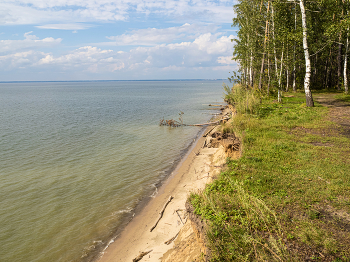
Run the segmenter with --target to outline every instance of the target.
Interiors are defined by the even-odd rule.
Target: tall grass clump
[[[220,178],[213,183],[207,186],[205,190],[200,194],[192,194],[190,200],[196,214],[206,219],[209,229],[207,233],[208,245],[211,251],[211,261],[288,261],[289,259],[284,245],[282,241],[281,227],[275,213],[267,207],[265,203],[256,197],[248,193],[243,187],[242,182],[237,182],[229,171],[221,174]]]
[[[257,111],[261,102],[261,93],[256,89],[251,88],[247,88],[240,84],[235,84],[231,89],[228,85],[223,85],[225,93],[225,101],[234,106],[238,114],[242,114],[246,113],[255,114]]]

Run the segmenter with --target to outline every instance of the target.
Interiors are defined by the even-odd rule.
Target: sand
[[[202,148],[205,138],[200,137],[185,158],[158,191],[157,195],[145,206],[139,214],[135,216],[118,237],[101,255],[97,262],[132,261],[142,252],[153,250],[143,257],[140,261],[173,261],[176,259],[169,259],[169,253],[176,253],[171,251],[174,247],[174,241],[168,245],[165,242],[176,236],[185,225],[188,230],[184,231],[178,235],[178,238],[185,238],[192,234],[188,221],[187,221],[185,204],[190,192],[195,192],[204,188],[206,183],[209,183],[220,171],[226,159],[223,147],[215,148]],[[159,217],[159,213],[163,208],[171,195],[173,198],[169,204],[165,208],[163,216],[155,228],[151,233],[150,230],[155,224]],[[188,260],[181,257],[182,261]],[[190,250],[185,252],[196,252]],[[167,251],[167,255],[163,256]]]

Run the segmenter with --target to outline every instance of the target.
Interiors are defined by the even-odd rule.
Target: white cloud
[[[46,55],[45,53],[41,52],[34,51],[30,50],[32,51],[18,52],[11,54],[0,56],[0,67],[4,70],[23,68],[32,66],[36,61],[38,61]]]
[[[48,24],[40,26],[36,26],[37,28],[44,29],[50,29],[67,30],[81,30],[86,29],[91,27],[91,25],[84,24],[80,23],[70,23],[66,24]]]
[[[40,39],[36,36],[31,34],[33,32],[32,31],[24,34],[24,39],[22,40],[0,40],[0,53],[5,53],[13,52],[21,50],[27,50],[46,47],[52,47],[57,45],[60,44],[60,43],[62,39],[60,38],[55,39],[51,37],[43,38],[45,39]]]
[[[153,45],[161,43],[170,43],[176,40],[185,38],[189,39],[193,39],[201,34],[209,32],[213,32],[217,30],[217,27],[214,25],[206,25],[190,24],[186,23],[181,26],[165,28],[161,29],[153,28],[134,30],[129,33],[116,36],[111,36],[107,38],[116,42],[116,45]]]
[[[201,74],[200,69],[204,72],[217,71],[221,70],[225,72],[231,71],[234,64],[231,62],[232,44],[230,40],[233,36],[223,36],[219,34],[206,33],[200,35],[192,41],[177,43],[165,44],[161,44],[149,47],[143,46],[132,49],[129,51],[117,51],[90,46],[81,47],[63,55],[57,55],[49,53],[31,51],[25,52],[15,52],[4,56],[0,56],[0,65],[4,68],[9,64],[11,68],[18,67],[35,68],[39,73],[48,70],[51,72],[66,72],[70,74],[76,72],[80,75],[85,72],[85,79],[90,79],[94,75],[108,74],[116,74],[120,77],[114,77],[114,79],[121,79],[134,78],[135,74],[141,79],[160,78],[166,75],[170,78],[176,78],[176,75],[181,73],[184,77],[188,77],[189,72],[197,72]],[[35,38],[29,33],[27,33],[26,38]],[[32,41],[42,41],[37,39]]]
[[[138,47],[125,54],[125,63],[127,68],[133,69],[137,68],[139,69],[148,67],[161,68],[171,68],[175,66],[184,68],[201,66],[204,67],[209,67],[218,65],[218,57],[229,56],[232,52],[232,44],[230,40],[233,36],[221,36],[218,34],[213,35],[209,33],[198,36],[193,42],[184,42],[172,44],[162,44],[151,47]]]
[[[78,0],[2,0],[0,11],[0,24],[34,24],[44,26],[48,24],[69,24],[83,22],[94,22],[123,21],[131,19],[134,13],[149,15],[151,13],[167,17],[174,20],[183,21],[186,17],[186,21],[219,22],[227,22],[231,21],[233,14],[232,7],[233,3],[228,1],[221,1],[203,0],[199,1],[169,0]]]
[[[219,58],[218,56],[217,62],[221,64],[227,64],[227,65],[231,64],[235,64],[236,63],[233,59],[232,61],[233,56],[220,56]]]
[[[106,71],[111,72],[124,68],[124,63],[119,59],[113,56],[116,54],[111,50],[102,50],[96,47],[86,46],[77,49],[70,53],[62,56],[55,57],[50,54],[48,54],[33,65],[37,66],[48,65],[53,65],[58,66],[66,70],[71,70],[73,67],[77,70],[89,71],[95,73]]]

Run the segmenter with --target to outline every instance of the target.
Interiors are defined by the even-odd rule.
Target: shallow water
[[[185,123],[202,123],[209,120],[213,111],[208,109],[208,104],[222,101],[223,94],[222,81],[107,81],[105,82],[48,82],[0,83],[0,225],[0,261],[34,261],[38,262],[57,261],[79,261],[98,247],[105,245],[116,230],[122,226],[123,218],[130,213],[145,195],[150,195],[155,189],[155,184],[162,180],[169,172],[200,130],[198,127],[184,127],[176,128],[162,127],[158,125],[160,119],[178,118],[180,110],[184,112],[183,118]]]

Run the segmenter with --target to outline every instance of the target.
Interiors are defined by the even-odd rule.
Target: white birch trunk
[[[304,82],[304,87],[306,98],[306,106],[311,107],[315,106],[314,105],[314,104],[311,91],[310,92],[310,87],[311,67],[311,63],[309,55],[308,45],[307,38],[307,32],[306,15],[303,0],[300,0],[300,6],[302,18],[303,36],[303,45],[305,57],[306,68],[306,72]]]
[[[294,63],[293,72],[293,82],[292,87],[294,92],[296,92],[296,67]]]
[[[252,88],[253,86],[253,72],[252,74],[253,66],[253,54],[251,49],[250,64],[249,75],[250,79],[249,77],[249,83]]]
[[[268,97],[270,93],[270,84],[271,80],[270,75],[270,65],[269,52],[268,55],[268,80],[267,93]]]
[[[269,22],[267,18],[266,23],[264,39],[264,51],[261,66],[259,82],[258,86],[259,90],[262,90],[262,79],[264,71],[265,56],[266,50],[267,33],[268,29]],[[267,16],[268,15],[270,4],[270,2],[268,2],[267,12]]]
[[[289,69],[287,69],[286,72],[286,90],[284,91],[288,92],[289,90],[289,76],[290,78],[289,73]]]
[[[349,44],[349,40],[348,36],[349,38],[348,31],[349,33],[349,29],[348,27],[347,31],[346,48],[344,62],[344,72],[343,70],[344,85],[345,93],[348,94],[348,90],[347,73],[347,60],[348,56],[347,56]]]
[[[278,77],[279,85],[279,89],[281,89],[281,80],[282,76],[283,64],[284,50],[284,43],[283,45],[281,59],[281,64],[279,78]]]
[[[245,87],[247,82],[246,79],[246,70],[247,72],[246,67],[244,67],[244,69],[243,74],[244,72],[243,77],[243,83]]]
[[[274,50],[275,66],[275,71],[276,79],[278,79],[278,72],[277,57],[276,50],[275,35],[274,18],[274,9],[272,3],[271,5],[272,21],[272,32],[273,38]]]
[[[289,90],[289,50],[288,46],[289,47],[287,43],[287,64],[288,64],[286,68],[286,87],[285,91],[288,92]]]
[[[278,102],[281,103],[282,102],[281,95],[281,91],[282,90],[278,89]]]
[[[296,67],[295,63],[296,51],[296,44],[294,39],[294,48],[293,65],[293,92],[296,92]],[[296,7],[296,1],[295,4],[295,32],[296,30],[296,26],[297,14],[296,9],[297,5]]]

